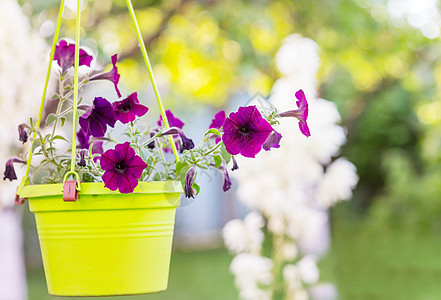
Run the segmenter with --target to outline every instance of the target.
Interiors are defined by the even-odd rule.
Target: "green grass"
[[[430,235],[422,236],[412,235],[405,232],[387,230],[373,229],[358,220],[351,221],[345,218],[336,220],[333,229],[333,241],[331,253],[320,264],[322,282],[334,282],[337,286],[340,300],[436,300],[441,299],[441,237]],[[105,299],[148,300],[238,300],[237,292],[233,282],[233,278],[228,269],[231,261],[231,257],[226,250],[211,250],[209,251],[189,252],[175,251],[172,256],[169,285],[168,290],[158,294],[124,297],[109,297]],[[29,274],[29,300],[43,300],[66,299],[64,298],[48,296],[42,271]]]
[[[102,299],[116,300],[133,300],[199,300],[231,300],[238,299],[237,292],[233,282],[233,277],[229,272],[228,268],[232,258],[225,250],[209,250],[211,251],[189,252],[175,251],[172,255],[170,275],[168,289],[164,292],[146,295],[117,297],[107,297]],[[84,299],[79,297],[71,297],[67,298],[50,296],[47,292],[43,271],[39,270],[28,275],[29,295],[29,300]]]

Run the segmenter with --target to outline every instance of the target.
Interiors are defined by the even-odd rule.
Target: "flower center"
[[[126,169],[126,167],[124,163],[122,162],[115,164],[115,170],[120,173],[123,173]]]
[[[240,133],[244,136],[247,136],[250,132],[249,128],[244,126],[240,126],[239,129]]]
[[[124,103],[121,108],[123,109],[121,110],[128,112],[126,111],[130,111],[132,107],[131,103]]]

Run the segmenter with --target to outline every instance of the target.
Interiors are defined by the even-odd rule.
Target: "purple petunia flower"
[[[108,150],[102,154],[100,162],[101,168],[105,171],[102,177],[106,187],[113,191],[117,189],[122,193],[131,193],[138,184],[138,180],[141,176],[143,171],[148,165],[143,161],[141,157],[135,154],[135,150],[131,147],[129,142],[125,142],[124,144],[119,144],[115,146],[115,149]]]
[[[225,122],[226,116],[225,111],[222,110],[217,113],[212,121],[212,122],[209,127],[209,129],[214,128],[219,129],[223,126],[224,120]],[[221,138],[220,136],[214,135],[215,142],[216,144],[220,142]]]
[[[241,154],[246,157],[250,157],[254,158],[256,154],[260,152],[264,143],[273,130],[271,126],[261,115],[256,106],[249,106],[247,107],[240,107],[237,113],[230,113],[230,114],[223,124],[223,129],[224,133],[222,137],[223,143],[225,144],[227,152],[233,155]]]
[[[69,44],[64,40],[60,40],[58,44],[55,49],[54,58],[62,69],[62,74],[68,69],[74,65],[75,53],[75,43]],[[90,67],[90,64],[93,58],[93,57],[89,55],[85,50],[80,48],[79,53],[79,65],[86,65]]]
[[[161,136],[174,135],[178,134],[181,139],[182,143],[182,147],[181,150],[189,150],[194,148],[194,143],[191,139],[186,137],[185,133],[179,128],[175,127],[173,127],[169,129],[161,134]]]
[[[228,191],[231,187],[232,183],[227,170],[224,166],[220,166],[219,169],[223,172],[224,178],[223,190],[224,192]]]
[[[270,135],[266,141],[263,145],[263,149],[267,151],[268,151],[272,148],[280,148],[280,144],[279,144],[282,137],[282,135],[278,132],[274,130]]]
[[[300,130],[306,137],[310,137],[310,133],[309,128],[307,124],[308,112],[308,103],[304,94],[303,90],[300,89],[300,90],[295,93],[295,97],[297,98],[296,104],[298,108],[297,110],[292,110],[284,112],[279,114],[280,117],[296,117],[299,121],[299,126]]]
[[[146,114],[149,109],[145,106],[139,103],[136,91],[121,101],[117,101],[112,104],[114,109],[115,119],[121,121],[124,125],[135,120],[136,116],[140,117]]]
[[[18,128],[19,136],[19,140],[22,141],[23,145],[28,139],[27,126],[24,124],[20,124]]]
[[[174,127],[181,128],[181,130],[184,125],[184,123],[178,118],[176,118],[170,110],[166,110],[166,116],[170,127]],[[160,115],[160,118],[158,122],[157,121],[158,126],[162,126],[162,115]]]
[[[114,110],[111,103],[104,98],[100,97],[95,97],[93,104],[79,119],[79,123],[81,127],[87,135],[91,135],[95,137],[102,137],[105,135],[107,128],[106,126],[114,127],[116,121],[114,114]]]
[[[16,162],[25,164],[26,162],[22,160],[15,158],[11,158],[13,159],[9,159],[6,163],[5,169],[4,176],[3,180],[9,179],[11,181],[17,179],[17,178],[13,164],[13,163],[17,163]]]
[[[87,166],[86,165],[86,161],[85,158],[88,153],[88,151],[84,149],[81,149],[79,152],[80,161],[78,162],[78,166],[83,167]]]
[[[113,66],[112,68],[113,69],[108,72],[99,74],[93,76],[88,80],[96,80],[105,79],[110,81],[113,82],[116,91],[119,98],[121,97],[121,94],[117,86],[119,82],[120,76],[118,72],[118,68],[116,66],[117,58],[117,54],[116,54],[111,57],[111,61]]]
[[[195,164],[187,171],[185,179],[185,183],[184,192],[186,197],[189,198],[194,198],[194,191],[192,187],[192,186],[194,182],[196,170],[196,164]]]
[[[225,111],[222,110],[217,113],[212,121],[212,122],[209,127],[209,129],[214,128],[219,129],[223,126],[224,120],[225,122],[226,116]]]

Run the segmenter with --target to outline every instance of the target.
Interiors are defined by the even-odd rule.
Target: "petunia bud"
[[[219,169],[223,172],[224,176],[224,180],[223,189],[224,192],[228,191],[231,187],[232,183],[227,170],[224,166],[220,166]]]
[[[196,170],[196,165],[194,164],[187,172],[185,178],[185,185],[184,189],[185,195],[187,198],[194,198],[194,192],[192,186],[195,178]]]
[[[231,170],[231,171],[235,171],[235,170],[239,169],[239,167],[236,160],[234,156],[232,154],[231,159],[232,157],[233,166]]]
[[[189,150],[194,148],[194,142],[189,138],[187,138],[183,131],[180,128],[174,127],[171,128],[161,134],[161,136],[172,135],[178,134],[180,137],[182,141],[182,149],[185,150]]]
[[[17,179],[17,178],[13,164],[13,163],[17,162],[25,164],[26,162],[22,160],[15,158],[13,158],[8,160],[5,167],[4,178],[3,178],[4,180],[8,179],[11,181]]]
[[[23,145],[26,141],[27,143],[28,138],[28,134],[26,130],[26,128],[27,128],[25,124],[20,124],[18,127],[19,136],[19,140],[22,141]]]
[[[88,152],[87,150],[83,149],[79,151],[80,161],[78,162],[78,166],[83,167],[87,166],[86,165],[86,161],[85,158]]]

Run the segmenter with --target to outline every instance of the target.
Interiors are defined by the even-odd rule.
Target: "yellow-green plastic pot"
[[[140,182],[132,194],[124,194],[110,191],[101,183],[82,183],[77,202],[64,202],[62,198],[63,184],[25,186],[20,194],[21,198],[28,198],[30,209],[35,215],[48,290],[50,294],[62,296],[106,296],[150,293],[162,291],[167,288],[176,206],[179,206],[181,189],[180,182],[168,181],[164,182]]]

